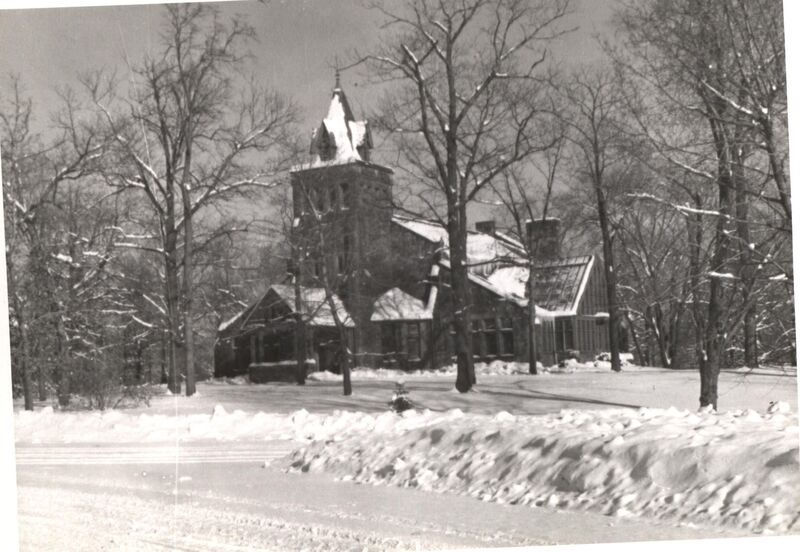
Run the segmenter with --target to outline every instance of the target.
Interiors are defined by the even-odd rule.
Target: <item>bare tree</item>
[[[632,155],[626,150],[627,136],[623,127],[623,119],[626,113],[626,104],[622,89],[618,85],[618,79],[611,70],[600,68],[576,70],[568,82],[558,87],[565,99],[563,120],[569,129],[567,138],[573,146],[572,164],[580,181],[591,187],[594,197],[596,218],[602,241],[604,270],[609,318],[609,340],[612,370],[617,372],[621,370],[619,353],[620,311],[618,302],[617,275],[614,257],[614,240],[616,231],[609,202],[614,193],[613,189],[629,164]]]
[[[549,212],[553,191],[565,149],[566,139],[566,126],[558,124],[554,128],[554,141],[552,147],[531,158],[528,164],[511,167],[489,185],[503,210],[503,215],[510,220],[512,231],[523,245],[527,254],[528,260],[527,266],[529,274],[527,291],[529,300],[529,373],[536,375],[538,359],[535,334],[536,305],[533,300],[535,282],[534,277],[536,264],[539,254],[536,244],[532,243],[531,236],[527,236],[526,222],[534,220],[539,213],[542,220],[546,219]],[[532,185],[531,167],[535,170],[534,174],[538,173],[542,186],[536,187]]]
[[[320,311],[329,310],[337,336],[335,343],[336,358],[343,377],[343,393],[346,397],[352,394],[351,376],[353,361],[353,356],[348,346],[347,314],[338,298],[352,283],[356,270],[344,241],[348,239],[347,229],[343,220],[335,216],[337,205],[332,205],[326,188],[313,181],[300,181],[294,182],[297,205],[293,205],[292,222],[286,229],[286,235],[292,248],[296,313],[297,317],[297,355],[298,370],[303,371],[308,336],[307,327]],[[311,301],[307,300],[307,286],[321,290],[323,296]],[[304,383],[304,374],[298,372],[298,383]]]
[[[456,388],[461,392],[469,391],[475,382],[471,340],[471,303],[468,277],[467,236],[467,206],[500,174],[532,154],[550,147],[539,136],[537,123],[545,117],[548,106],[542,99],[545,88],[541,78],[548,43],[565,32],[560,22],[568,11],[568,0],[533,2],[525,0],[477,0],[432,2],[408,0],[399,5],[394,3],[376,6],[385,16],[385,49],[364,57],[381,80],[394,82],[396,91],[386,95],[377,125],[395,136],[402,159],[400,166],[436,194],[428,203],[431,215],[437,216],[449,233],[450,279],[458,370]],[[441,211],[434,202],[443,204]]]
[[[43,358],[34,359],[33,349],[37,338],[31,335],[34,327],[46,324],[55,329],[57,361],[54,366],[59,399],[64,404],[68,399],[69,338],[66,327],[67,319],[73,315],[77,305],[68,299],[78,297],[101,276],[107,260],[105,256],[86,263],[69,255],[78,247],[83,248],[90,240],[80,232],[93,220],[83,221],[68,203],[68,196],[81,192],[71,184],[84,181],[99,172],[99,161],[106,151],[107,143],[69,91],[61,91],[62,104],[58,115],[53,118],[48,136],[44,139],[33,131],[33,104],[24,95],[19,79],[13,76],[8,83],[8,98],[0,110],[0,136],[4,171],[3,192],[6,232],[6,254],[11,312],[19,335],[18,359],[22,375],[26,409],[33,409],[32,371],[34,362],[38,364],[39,399],[45,400],[47,376]],[[64,261],[69,261],[68,286],[58,281]],[[83,198],[89,210],[97,198],[84,193]],[[103,207],[96,204],[96,215]],[[74,226],[83,222],[80,229]]]
[[[163,258],[166,312],[169,323],[169,387],[172,392],[180,392],[178,348],[182,346],[187,395],[195,393],[194,326],[194,249],[197,244],[195,222],[211,206],[253,193],[255,189],[274,186],[273,178],[283,169],[281,150],[291,144],[289,129],[294,120],[294,109],[283,97],[253,82],[240,82],[249,43],[254,37],[254,30],[238,17],[224,23],[213,6],[202,4],[167,5],[159,53],[131,71],[131,90],[127,97],[118,96],[119,84],[113,77],[96,74],[83,79],[115,140],[121,167],[111,171],[115,187],[142,193],[157,223],[155,251]]]
[[[791,272],[774,273],[782,263],[763,262],[784,256],[786,238],[791,230],[790,207],[783,156],[785,150],[785,79],[781,3],[769,0],[753,2],[696,2],[689,0],[664,0],[624,5],[618,20],[627,54],[615,56],[631,80],[650,101],[645,103],[645,111],[658,112],[660,120],[637,115],[644,139],[649,140],[664,160],[715,191],[712,204],[705,205],[705,195],[689,189],[689,204],[680,207],[689,217],[689,251],[694,317],[698,335],[697,357],[701,370],[700,406],[717,407],[719,368],[726,363],[725,351],[733,336],[743,330],[746,355],[751,363],[755,357],[755,308],[763,292],[779,277],[792,280]],[[701,253],[707,243],[712,250],[707,263],[703,263]],[[670,121],[681,121],[679,132],[668,127]],[[709,234],[704,240],[705,227],[713,225]]]

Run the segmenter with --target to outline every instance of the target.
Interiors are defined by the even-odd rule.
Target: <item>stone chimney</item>
[[[494,235],[496,231],[496,226],[494,220],[488,220],[484,221],[476,222],[475,227],[476,231],[485,234]]]
[[[529,220],[526,224],[528,238],[531,250],[534,256],[534,260],[541,260],[546,261],[556,259],[560,257],[560,220],[555,218],[548,218],[543,220]]]

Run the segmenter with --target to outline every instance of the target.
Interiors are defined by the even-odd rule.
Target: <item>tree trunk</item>
[[[718,277],[711,277],[710,282],[704,343],[705,351],[705,363],[701,368],[701,384],[700,407],[711,406],[716,410],[718,397],[717,387],[724,345],[726,340],[725,321],[725,312],[730,306],[726,300],[723,279]],[[730,236],[735,229],[731,228],[732,194],[735,184],[731,167],[730,145],[721,124],[712,120],[711,125],[715,140],[717,159],[718,210],[720,214],[717,218],[714,245],[709,271],[720,273],[726,272],[730,256]]]
[[[715,337],[705,343],[706,355],[705,364],[701,373],[701,385],[700,406],[705,407],[709,406],[716,410],[718,405],[718,381],[721,364],[721,349],[719,339]]]
[[[739,265],[739,274],[741,285],[742,304],[746,307],[743,328],[743,338],[744,360],[745,366],[752,368],[758,367],[756,327],[757,290],[755,288],[755,269],[753,259],[753,251],[750,246],[751,240],[749,215],[750,213],[747,192],[747,181],[744,171],[744,155],[740,148],[734,153],[733,174],[735,181],[735,199],[736,229],[738,241]]]
[[[295,342],[296,376],[297,385],[305,385],[306,381],[306,352],[307,348],[306,343],[306,331],[305,322],[303,319],[303,306],[301,292],[300,280],[299,258],[297,258],[294,267],[295,272],[294,279],[295,309],[296,313]]]
[[[17,293],[10,288],[15,285],[14,274],[14,267],[9,257],[7,257],[7,279],[9,290],[8,296],[13,298],[14,304],[15,316],[19,330],[21,353],[20,360],[22,376],[24,403],[24,410],[34,410],[33,390],[31,376],[31,361],[29,337],[28,332],[27,319],[21,299]]]
[[[193,225],[191,213],[191,204],[189,200],[188,192],[184,191],[183,195],[184,207],[184,234],[183,287],[182,294],[184,303],[183,316],[184,355],[186,384],[186,396],[192,396],[196,393],[195,378],[195,358],[193,324],[193,285],[192,281],[193,261]]]
[[[694,195],[694,206],[698,212],[689,216],[687,220],[687,228],[689,248],[689,277],[693,298],[691,307],[692,317],[694,322],[695,344],[695,354],[701,376],[701,396],[703,387],[702,380],[702,375],[705,371],[706,358],[704,350],[705,329],[706,321],[699,298],[701,277],[700,257],[703,237],[702,215],[699,210],[703,207],[700,195]],[[682,346],[676,333],[676,349]]]
[[[605,198],[599,182],[595,182],[595,188],[598,206],[598,214],[602,237],[603,245],[604,269],[606,285],[606,292],[609,316],[609,340],[611,359],[611,367],[614,372],[621,371],[619,344],[619,313],[616,294],[617,286],[617,276],[614,268],[613,249],[612,241]]]
[[[744,318],[744,361],[746,366],[750,368],[757,368],[759,365],[757,339],[757,316],[755,307],[749,307]]]
[[[178,269],[174,247],[176,240],[176,232],[173,230],[168,233],[167,244],[174,246],[165,252],[166,260],[166,296],[169,335],[167,356],[168,376],[168,389],[173,394],[181,394],[181,385],[177,355],[177,348],[180,332],[179,324],[180,308],[178,281]]]
[[[635,327],[632,320],[630,316],[630,311],[626,309],[625,314],[634,344],[639,363],[644,363],[644,355],[642,350],[640,344]]]
[[[340,337],[341,343],[340,342],[341,369],[343,377],[343,395],[348,396],[352,395],[351,372],[351,356],[348,351],[346,340],[346,337]]]
[[[462,393],[468,392],[476,382],[472,350],[471,307],[466,250],[466,229],[461,225],[454,229],[451,224],[450,233],[450,253],[451,283],[453,310],[453,322],[455,333],[455,338],[457,365],[456,389]]]
[[[30,363],[31,359],[30,352],[30,347],[27,322],[21,312],[17,309],[17,320],[19,325],[21,346],[22,351],[21,358],[22,379],[23,383],[24,405],[24,410],[34,410],[33,391],[31,377],[31,368]]]
[[[54,313],[56,318],[56,338],[57,346],[55,379],[56,381],[56,390],[58,402],[61,407],[68,406],[70,399],[69,392],[70,360],[68,352],[68,339],[64,325],[61,308],[57,305]]]

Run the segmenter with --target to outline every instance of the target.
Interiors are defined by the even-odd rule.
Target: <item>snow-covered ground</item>
[[[244,381],[200,383],[197,397],[157,396],[150,407],[104,412],[59,412],[48,408],[14,414],[18,446],[38,446],[50,443],[219,443],[287,439],[297,447],[286,466],[298,474],[310,472],[347,481],[414,488],[546,511],[555,509],[611,515],[616,519],[640,519],[663,523],[714,525],[721,530],[772,533],[800,533],[800,477],[796,375],[788,371],[725,372],[720,379],[720,413],[696,412],[697,374],[653,369],[627,370],[615,375],[602,365],[551,376],[529,376],[514,366],[502,368],[482,367],[476,393],[460,394],[452,391],[452,374],[401,376],[418,409],[399,415],[386,409],[399,374],[374,372],[360,380],[354,374],[354,396],[342,397],[340,381],[310,381],[304,386],[284,384],[252,385]]]
[[[541,416],[516,416],[503,412],[493,416],[465,414],[458,409],[441,414],[424,413],[341,416],[333,432],[309,417],[311,445],[294,453],[294,470],[332,473],[346,480],[420,488],[427,491],[458,493],[503,503],[597,511],[621,517],[643,516],[702,524],[722,524],[750,530],[783,532],[800,529],[800,466],[798,462],[798,420],[786,403],[780,403],[767,412],[733,410],[722,414],[671,409],[611,409],[591,411],[566,410],[561,413]]]

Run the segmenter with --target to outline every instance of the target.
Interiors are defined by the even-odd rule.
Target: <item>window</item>
[[[341,183],[339,186],[339,209],[348,209],[348,183]]]
[[[313,189],[309,191],[309,193],[312,205],[315,211],[319,213],[324,210],[324,201],[323,194],[321,194],[319,190]]]
[[[569,318],[555,318],[556,350],[563,351],[574,349],[573,328],[572,320]]]
[[[259,333],[256,340],[256,357],[255,362],[264,362],[263,351],[263,336]]]
[[[417,322],[412,322],[407,325],[407,339],[406,348],[409,358],[414,359],[419,359],[421,355],[420,324]]]
[[[399,339],[399,326],[393,323],[383,323],[381,326],[381,350],[383,354],[389,354],[396,353],[399,349],[398,345]]]
[[[349,256],[349,250],[350,246],[349,241],[349,235],[343,236],[342,245],[337,255],[337,270],[339,275],[345,274],[347,271],[347,267]]]
[[[315,277],[320,278],[322,277],[323,269],[322,260],[320,259],[315,259],[314,262],[314,273]]]
[[[270,339],[262,339],[262,358],[263,362],[277,362],[277,353],[276,344]]]
[[[514,343],[513,320],[512,318],[500,318],[501,355],[514,355]]]
[[[483,330],[486,352],[486,356],[498,356],[497,331],[496,320],[493,318],[488,318],[483,321],[484,330]]]
[[[337,197],[337,189],[332,186],[327,189],[327,202],[326,209],[332,210],[337,208],[339,204]]]

